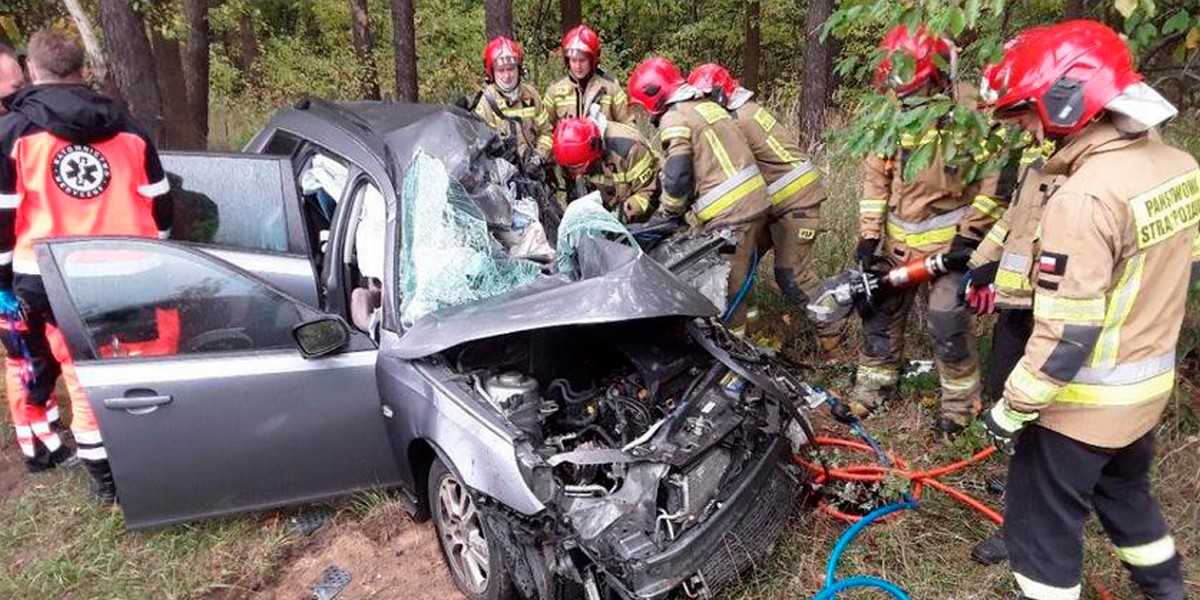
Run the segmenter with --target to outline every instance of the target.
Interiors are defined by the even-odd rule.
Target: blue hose
[[[757,250],[753,252],[750,268],[742,284],[734,298],[722,316],[722,322],[728,322],[732,317],[738,307],[745,299],[752,287],[756,276],[759,257]]]
[[[851,577],[840,581],[836,579],[836,568],[842,554],[857,535],[873,522],[887,515],[897,511],[916,508],[916,501],[907,500],[881,507],[871,512],[856,523],[840,536],[827,562],[826,569],[826,585],[813,600],[833,600],[838,592],[857,587],[870,587],[882,590],[898,600],[911,600],[909,596],[895,584],[878,578],[859,576]]]

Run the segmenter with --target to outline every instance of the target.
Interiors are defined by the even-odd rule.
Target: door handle
[[[151,408],[171,403],[173,398],[169,395],[155,395],[151,396],[144,396],[126,397],[108,398],[103,401],[105,408],[113,410],[133,410]]]

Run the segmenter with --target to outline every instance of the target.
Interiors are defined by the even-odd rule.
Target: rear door
[[[161,158],[173,191],[175,215],[171,239],[201,245],[203,250],[256,274],[271,284],[314,307],[320,306],[313,261],[301,213],[296,180],[291,162],[286,158],[244,154],[162,152]]]
[[[97,415],[128,526],[138,528],[316,500],[374,487],[399,485],[400,476],[387,439],[375,378],[376,348],[367,336],[354,331],[349,347],[335,355],[306,361],[295,347],[290,332],[295,325],[323,315],[309,306],[278,291],[244,271],[193,248],[169,242],[124,238],[63,239],[38,245],[38,259],[56,317],[70,345],[78,377]]]

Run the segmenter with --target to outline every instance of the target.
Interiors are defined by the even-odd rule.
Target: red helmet
[[[652,116],[660,115],[666,111],[666,102],[670,97],[685,81],[679,69],[668,59],[661,57],[651,57],[638,64],[630,74],[627,84],[630,102],[640,105]]]
[[[985,69],[981,91],[984,102],[999,111],[1011,111],[1029,107],[1038,113],[1046,133],[1054,135],[1069,135],[1082,129],[1129,86],[1142,80],[1142,76],[1135,71],[1132,56],[1126,44],[1114,30],[1098,22],[1087,20],[1074,20],[1050,26],[1034,28],[1023,32],[1005,45],[1004,54],[1000,62]]]
[[[597,32],[585,24],[580,24],[568,31],[561,40],[561,49],[565,58],[569,58],[573,53],[581,53],[589,57],[593,68],[598,64],[601,52],[601,42]]]
[[[935,56],[939,55],[950,65],[952,77],[955,59],[955,51],[953,45],[946,39],[929,34],[922,25],[913,33],[904,25],[899,25],[891,30],[881,41],[880,46],[887,54],[877,67],[875,74],[875,86],[881,89],[894,89],[899,96],[905,96],[914,92],[929,82],[943,79],[942,71],[935,62]],[[891,55],[897,52],[904,52],[912,58],[915,64],[913,76],[909,81],[900,81],[898,74],[894,73]]]
[[[597,124],[589,118],[575,117],[565,119],[558,122],[553,133],[553,153],[558,164],[567,169],[575,172],[584,171],[602,156],[602,134]]]
[[[523,62],[524,55],[521,45],[517,42],[506,37],[500,36],[491,40],[486,46],[483,53],[483,60],[486,79],[491,82],[494,76],[494,67],[506,64],[514,64],[519,67]]]
[[[739,86],[739,83],[724,66],[716,63],[708,63],[693,68],[688,77],[687,82],[707,95],[715,88],[719,88],[723,91],[726,98],[730,98]]]

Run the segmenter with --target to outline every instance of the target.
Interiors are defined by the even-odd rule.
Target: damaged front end
[[[808,442],[808,425],[802,413],[788,403],[792,372],[735,339],[708,319],[663,318],[592,326],[563,327],[471,342],[443,354],[482,399],[492,405],[523,433],[515,448],[527,482],[547,508],[533,517],[515,513],[496,502],[482,502],[508,556],[514,581],[527,598],[663,598],[678,590],[687,597],[706,597],[736,581],[740,573],[769,554],[802,489],[802,473],[791,465],[789,453]]]

